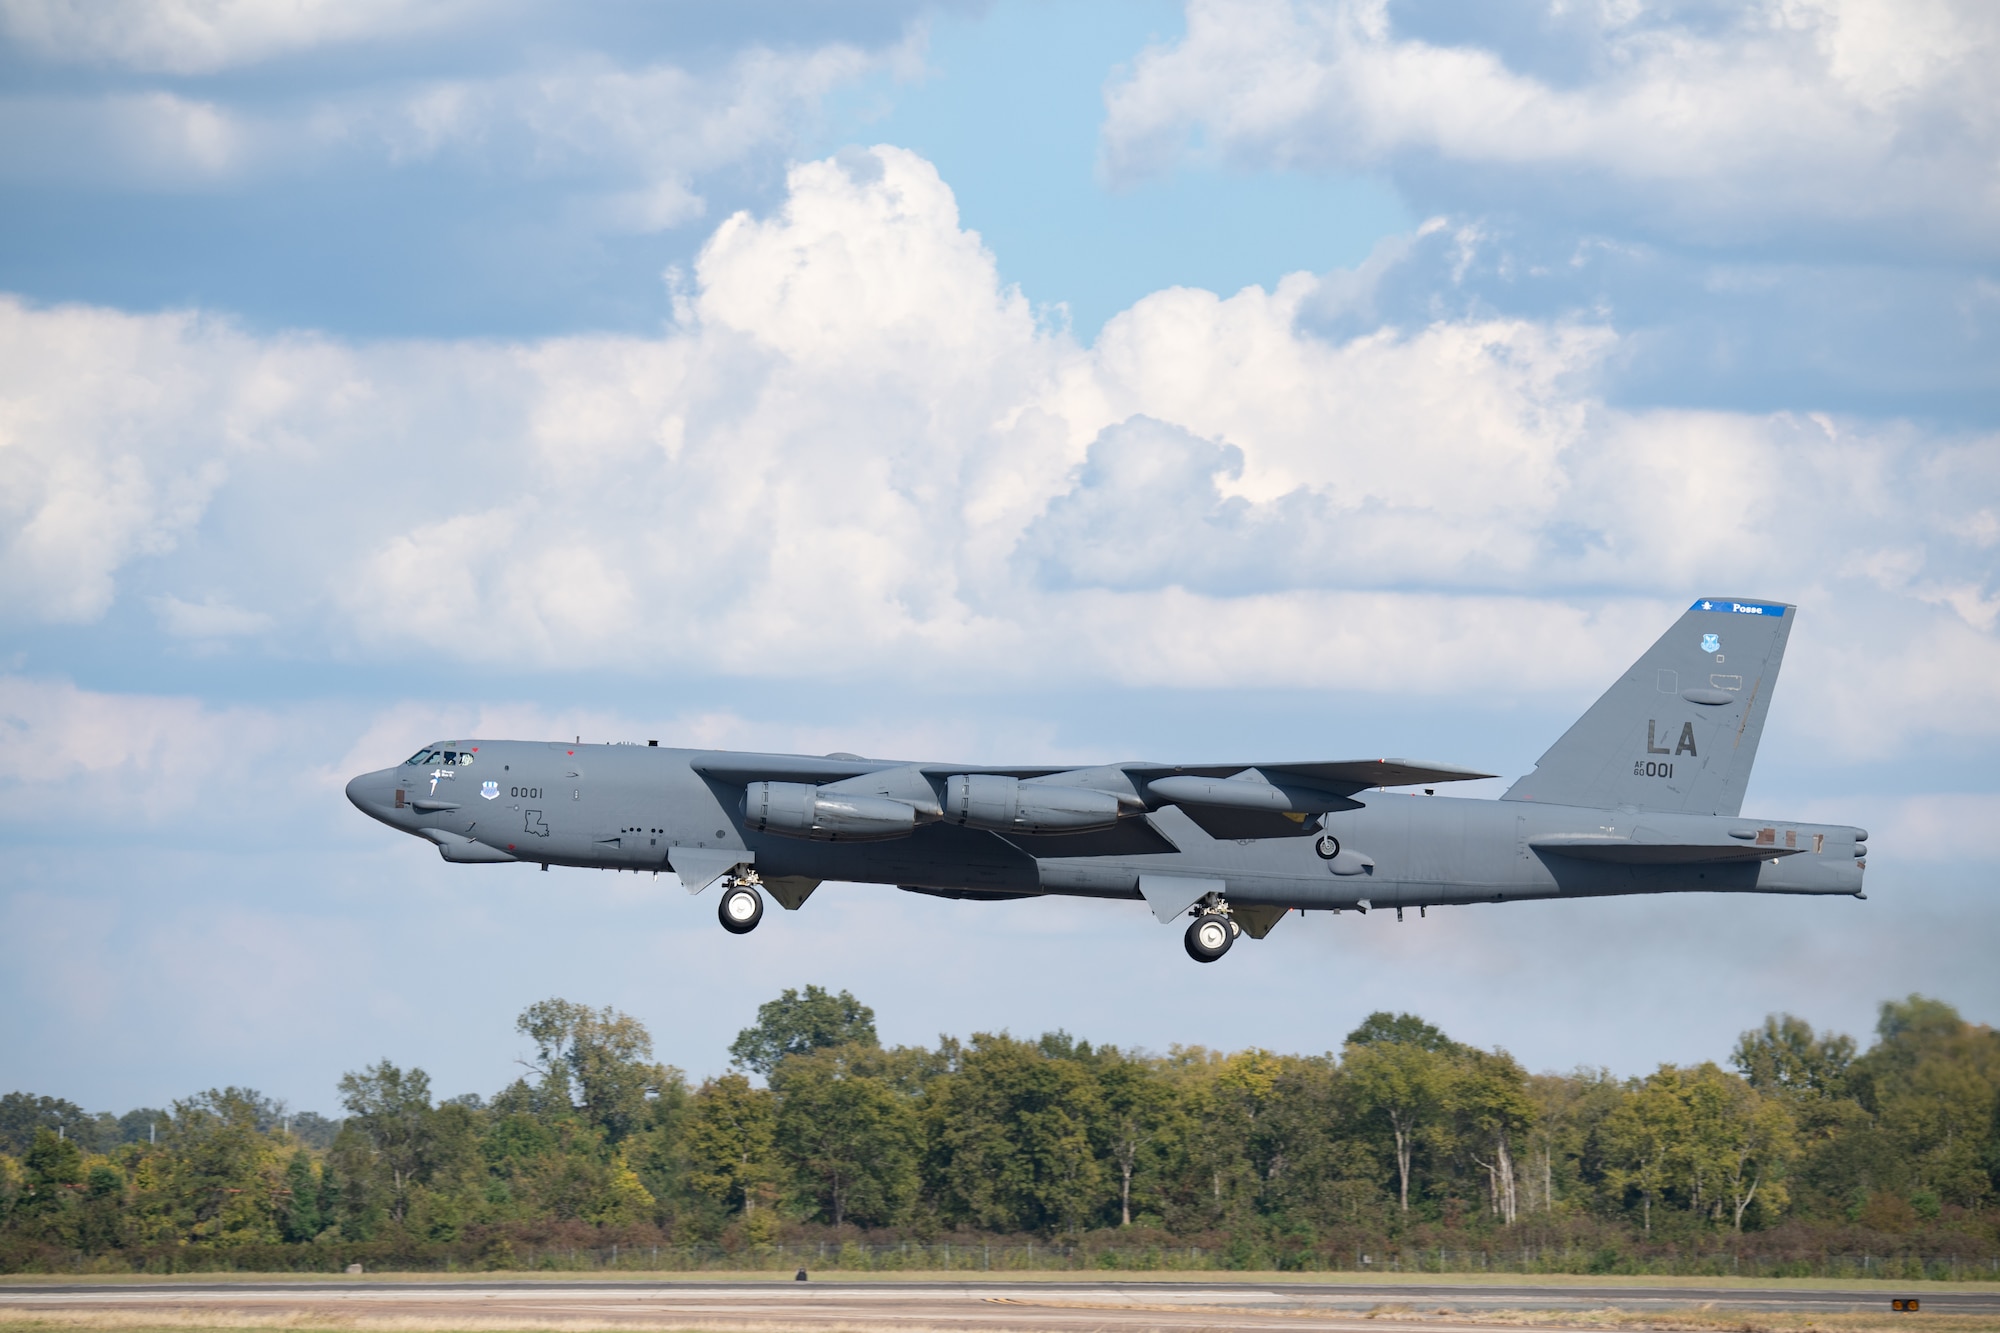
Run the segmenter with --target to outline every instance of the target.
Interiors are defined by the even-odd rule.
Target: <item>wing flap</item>
[[[1296,812],[1290,813],[1175,802],[1176,806],[1196,825],[1212,838],[1223,841],[1258,840],[1304,836],[1319,832],[1318,820]]]

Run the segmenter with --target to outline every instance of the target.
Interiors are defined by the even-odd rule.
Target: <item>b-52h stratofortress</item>
[[[733,934],[755,929],[768,896],[796,911],[824,880],[877,883],[951,899],[996,900],[1055,895],[1144,900],[1162,924],[1190,916],[1184,947],[1197,962],[1218,960],[1243,932],[1261,940],[1288,911],[1405,908],[1685,891],[1863,896],[1867,832],[1857,827],[1738,815],[1796,610],[1790,604],[1700,599],[1499,800],[1435,798],[1436,785],[1493,775],[1400,759],[1207,763],[1120,762],[1087,767],[975,765],[748,753],[645,746],[467,739],[429,744],[402,764],[353,779],[348,798],[371,818],[435,843],[446,861],[670,872],[694,895],[720,882],[719,922]]]

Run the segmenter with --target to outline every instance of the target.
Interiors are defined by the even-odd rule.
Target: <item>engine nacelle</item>
[[[747,784],[742,808],[747,825],[756,831],[822,841],[877,841],[910,836],[917,822],[917,812],[911,805],[883,797],[839,792],[808,784],[779,782],[756,782]]]
[[[1112,827],[1120,816],[1120,802],[1115,795],[1090,789],[1030,783],[1006,776],[978,774],[951,776],[946,782],[945,820],[960,825],[1002,832],[1030,833],[1078,832]]]

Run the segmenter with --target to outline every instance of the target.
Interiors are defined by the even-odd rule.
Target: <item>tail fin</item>
[[[1793,605],[1704,598],[1693,605],[1537,762],[1536,770],[1515,782],[1502,799],[1581,806],[1734,815],[1739,813],[1795,612]]]

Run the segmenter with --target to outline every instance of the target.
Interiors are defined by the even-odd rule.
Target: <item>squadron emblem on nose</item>
[[[493,800],[499,796],[497,780],[490,780],[483,783],[480,794],[483,799]]]

